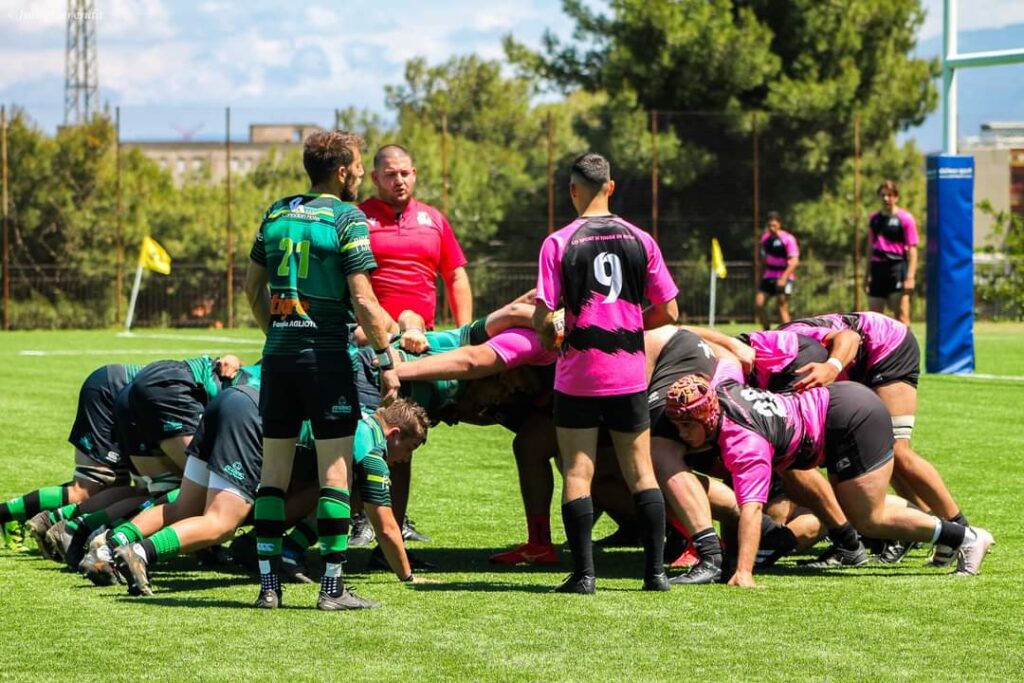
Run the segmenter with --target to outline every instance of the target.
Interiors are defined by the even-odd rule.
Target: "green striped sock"
[[[152,542],[155,549],[157,559],[159,559],[176,556],[180,549],[180,542],[177,533],[173,527],[165,527],[147,539]]]
[[[261,577],[261,585],[265,588],[279,589],[278,574],[280,566],[282,549],[282,537],[285,530],[285,492],[278,488],[261,486],[257,493],[254,505],[254,528],[256,535],[258,560]]]
[[[131,522],[126,522],[113,529],[110,536],[110,544],[115,548],[141,541],[145,537],[138,527]]]

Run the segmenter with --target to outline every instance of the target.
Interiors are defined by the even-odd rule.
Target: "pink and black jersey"
[[[832,331],[852,330],[858,333],[862,340],[856,359],[848,368],[849,379],[872,385],[883,383],[885,377],[879,378],[876,371],[891,357],[908,350],[908,340],[912,340],[908,327],[893,318],[874,312],[859,312],[848,314],[830,314],[795,321],[782,325],[781,329],[805,335],[822,341]],[[914,360],[908,358],[909,363],[901,363],[900,365],[912,365]],[[897,379],[890,370],[890,380]],[[916,341],[912,346],[916,349]]]
[[[768,502],[772,471],[818,467],[824,460],[825,430],[829,404],[828,388],[818,388],[791,395],[776,394],[727,380],[715,387],[722,410],[722,420],[716,441],[723,463],[730,472],[738,503]]]
[[[778,279],[784,272],[788,265],[788,260],[799,256],[799,247],[795,236],[784,230],[780,230],[776,233],[766,230],[761,238],[761,250],[764,261],[763,279]]]
[[[919,241],[915,219],[909,212],[903,209],[898,209],[895,214],[886,214],[880,211],[871,215],[869,223],[869,234],[872,262],[901,261],[906,260],[909,249],[917,245]]]
[[[827,360],[828,352],[818,340],[787,330],[773,330],[771,331],[757,331],[738,335],[739,339],[750,346],[756,352],[753,367],[747,379],[747,383],[755,387],[783,393],[792,391],[794,383],[800,379],[795,371],[810,363],[821,363]],[[838,379],[846,379],[844,374]]]
[[[644,350],[642,309],[644,297],[657,306],[672,300],[679,291],[665,265],[659,247],[649,235],[616,215],[580,218],[546,238],[541,248],[536,297],[552,311],[565,306],[565,335],[556,369],[555,389],[564,394],[576,396],[615,396],[645,391],[647,387]]]

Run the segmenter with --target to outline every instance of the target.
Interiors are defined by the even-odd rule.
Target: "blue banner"
[[[948,374],[973,372],[975,365],[973,336],[974,306],[973,231],[974,160],[970,155],[936,155],[927,157],[927,240],[926,263],[927,287],[927,315],[926,372]]]

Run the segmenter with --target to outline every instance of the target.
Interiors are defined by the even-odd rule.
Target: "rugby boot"
[[[150,585],[146,560],[142,556],[135,548],[136,544],[116,548],[113,553],[113,561],[118,573],[125,578],[128,588],[129,595],[140,596],[151,596],[153,592]]]
[[[865,547],[861,543],[856,549],[852,550],[843,549],[834,545],[830,547],[815,560],[797,563],[801,566],[812,569],[821,569],[864,566],[869,562]]]
[[[46,532],[46,541],[49,545],[52,559],[58,562],[64,563],[65,553],[72,541],[72,534],[67,531],[67,520],[62,520],[53,524]]]
[[[52,546],[48,543],[46,533],[53,525],[49,518],[50,511],[42,511],[26,522],[25,526],[28,532],[33,538],[40,553],[46,559],[54,559],[53,556]]]
[[[113,564],[112,557],[109,547],[104,546],[99,548],[90,548],[79,565],[79,572],[97,586],[107,586],[120,583],[121,578]]]
[[[315,583],[314,579],[310,577],[304,563],[293,558],[286,557],[282,557],[281,572],[284,579],[290,583],[305,584]]]
[[[372,609],[380,607],[380,603],[376,601],[370,600],[357,595],[347,587],[344,587],[339,595],[333,596],[323,591],[319,593],[317,604],[318,609],[328,611],[355,610],[364,609]]]
[[[968,527],[965,538],[959,549],[957,570],[951,575],[961,577],[975,576],[979,574],[981,565],[990,548],[995,542],[993,537],[987,530],[977,527]]]
[[[699,563],[690,569],[690,571],[673,577],[669,579],[669,583],[675,585],[699,585],[719,582],[723,576],[722,568],[713,562],[703,558]]]
[[[886,542],[881,553],[874,558],[878,563],[885,564],[895,564],[901,562],[911,550],[917,547],[917,542],[906,542],[893,540]]]
[[[950,567],[957,558],[958,554],[957,550],[949,546],[940,544],[936,544],[933,548],[931,552],[926,566],[937,567]]]
[[[375,540],[376,536],[373,528],[364,514],[360,514],[352,515],[352,523],[350,535],[348,543],[349,547],[362,547],[367,546]]]
[[[82,526],[72,535],[70,540],[64,550],[63,554],[65,563],[70,571],[77,571],[79,566],[87,551],[87,545],[94,535],[99,535],[98,531],[95,532],[91,531],[86,527]]]
[[[270,589],[261,589],[259,595],[253,606],[260,609],[276,609],[281,605],[282,599],[282,591]]]
[[[557,551],[554,545],[548,545],[532,544],[528,542],[511,549],[493,554],[489,557],[489,561],[494,564],[509,565],[525,564],[530,565],[554,565],[560,562]]]
[[[594,594],[596,591],[596,581],[593,575],[582,574],[578,575],[574,573],[567,576],[560,585],[554,588],[553,592],[561,593],[582,594]]]
[[[417,530],[414,522],[406,516],[403,522],[402,529],[402,535],[404,540],[409,541],[413,541],[427,543],[431,542],[432,538]]]
[[[649,592],[662,592],[669,591],[671,587],[669,580],[666,574],[664,572],[650,576],[644,578],[642,590]]]

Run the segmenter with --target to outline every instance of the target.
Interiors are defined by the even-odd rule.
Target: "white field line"
[[[254,345],[263,346],[264,342],[262,339],[258,340],[236,338],[223,336],[203,335],[170,334],[164,333],[143,333],[121,332],[116,335],[119,338],[132,339],[155,339],[185,341],[193,341],[214,342],[231,344]]]
[[[984,373],[966,373],[962,374],[929,374],[928,377],[960,379],[988,380],[1005,381],[1015,381],[1024,382],[1024,376],[1014,375],[1000,375]]]
[[[198,354],[215,354],[224,349],[203,349],[189,348],[187,349],[111,349],[103,350],[99,349],[77,350],[24,350],[18,351],[16,355],[37,357],[52,356],[106,356],[129,355],[161,355],[173,358]]]

